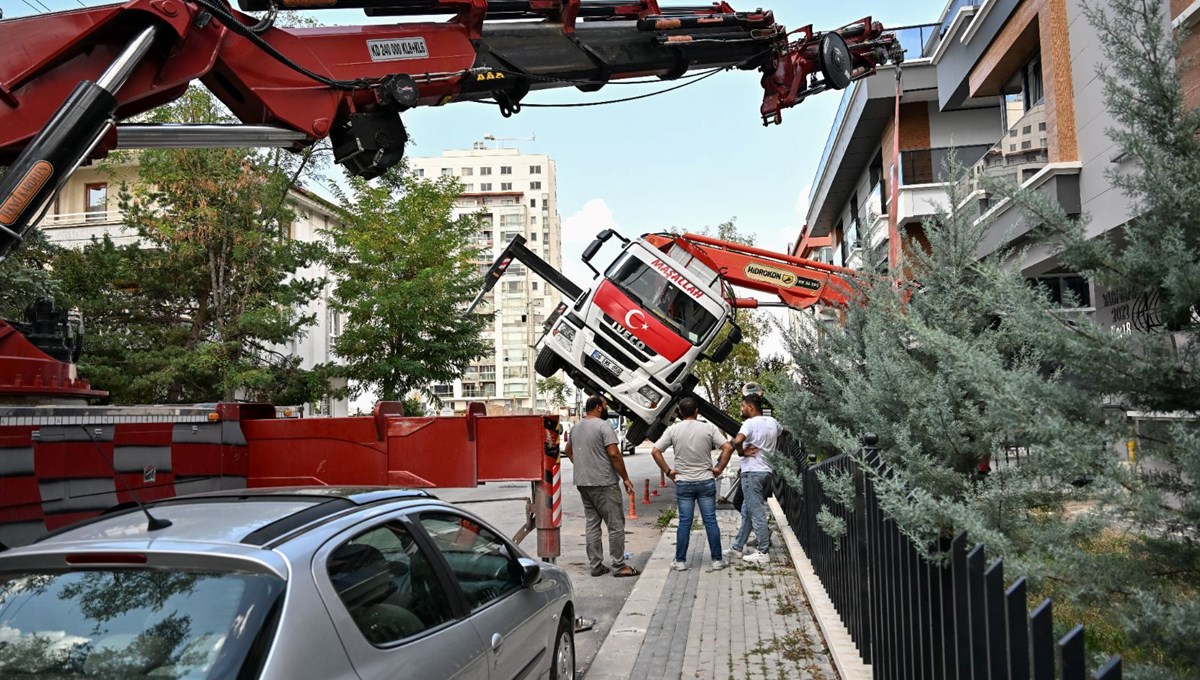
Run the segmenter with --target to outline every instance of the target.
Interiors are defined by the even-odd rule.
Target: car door
[[[472,623],[467,619],[453,583],[447,579],[439,558],[414,537],[414,529],[398,517],[365,528],[359,527],[327,542],[314,556],[313,571],[321,597],[357,673],[364,680],[402,677],[456,680],[489,680],[489,650]]]
[[[509,543],[471,517],[448,511],[420,512],[417,520],[443,558],[458,584],[470,613],[470,619],[487,645],[492,680],[514,680],[537,677],[550,661],[547,643],[554,632],[548,628],[556,624],[545,595],[534,588],[521,587],[522,570],[517,561],[518,553]]]

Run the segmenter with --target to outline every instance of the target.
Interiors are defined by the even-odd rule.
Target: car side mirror
[[[517,559],[522,571],[521,580],[521,586],[527,588],[537,583],[540,579],[540,563],[532,559],[523,557]]]

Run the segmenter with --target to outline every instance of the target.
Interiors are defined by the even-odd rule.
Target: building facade
[[[499,254],[518,234],[526,239],[528,248],[558,268],[562,268],[562,234],[557,202],[555,161],[543,154],[522,154],[518,149],[488,148],[483,143],[470,150],[448,151],[437,157],[409,157],[410,170],[420,177],[454,176],[461,182],[463,192],[454,209],[454,217],[479,213],[482,220],[475,244],[480,247],[479,268],[485,273]],[[481,313],[495,313],[492,328],[484,334],[495,350],[475,363],[455,383],[433,385],[431,391],[441,400],[442,413],[465,412],[468,402],[484,402],[491,413],[526,413],[558,410],[538,390],[538,377],[533,369],[535,346],[541,337],[543,322],[553,311],[562,296],[522,265],[514,263],[480,308]]]
[[[1047,288],[1054,299],[1080,313],[1095,315],[1103,324],[1115,317],[1107,302],[1124,303],[1075,272],[1065,269],[1048,247],[1029,243],[1034,224],[1020,211],[987,193],[974,178],[984,175],[1009,179],[1056,199],[1069,215],[1087,215],[1090,235],[1114,234],[1133,216],[1129,199],[1113,185],[1109,174],[1136,171],[1134,160],[1123,155],[1106,132],[1117,124],[1105,108],[1104,82],[1096,75],[1104,60],[1100,37],[1084,15],[1084,0],[950,0],[934,23],[897,30],[909,60],[902,66],[898,117],[895,67],[882,68],[875,77],[856,82],[845,91],[820,162],[804,229],[797,240],[794,254],[852,267],[863,266],[865,256],[886,263],[890,221],[908,242],[921,244],[924,223],[941,207],[965,210],[991,220],[978,255],[1017,251],[1022,274]],[[950,175],[944,161],[952,155],[967,169],[967,196],[960,206],[947,206]],[[1164,22],[1187,27],[1200,18],[1200,3],[1175,0],[1164,4]],[[1200,102],[1200,72],[1193,64],[1182,74],[1191,103]],[[817,333],[822,310],[793,318],[793,327]],[[1200,51],[1200,39],[1193,34],[1184,45],[1186,55]],[[892,187],[893,170],[899,181]]]
[[[118,246],[137,242],[137,232],[125,225],[118,204],[118,192],[122,183],[137,184],[137,165],[108,165],[103,171],[95,166],[81,167],[73,174],[38,225],[50,241],[64,247],[82,248],[94,239],[108,235]],[[332,285],[327,284],[325,289],[302,309],[301,313],[314,315],[316,322],[286,346],[272,349],[301,358],[301,369],[310,370],[320,364],[334,362],[333,341],[340,329],[340,319],[329,307]],[[307,241],[319,240],[321,231],[337,225],[337,214],[333,204],[307,191],[295,188],[288,197],[296,218],[290,229],[291,238]],[[302,405],[306,415],[348,416],[350,406],[348,400],[327,398],[319,403]],[[322,265],[315,265],[296,273],[304,277],[329,279],[328,270]]]

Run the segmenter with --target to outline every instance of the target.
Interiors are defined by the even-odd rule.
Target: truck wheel
[[[650,427],[648,431],[647,438],[653,442],[659,440],[665,432],[668,426],[664,423],[659,422]]]
[[[558,355],[548,348],[544,346],[539,352],[536,358],[534,369],[541,377],[548,378],[558,372],[560,363]]]
[[[633,450],[645,440],[650,426],[640,419],[632,418],[626,432],[626,439],[631,451]]]

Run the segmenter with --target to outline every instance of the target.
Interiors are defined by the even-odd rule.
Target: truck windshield
[[[717,322],[716,317],[710,313],[690,294],[673,284],[660,272],[633,256],[626,256],[613,265],[606,277],[633,300],[694,345],[700,344],[708,335]]]
[[[135,569],[97,569],[83,572],[34,571],[0,574],[0,670],[2,677],[73,678],[153,677],[182,680],[238,677],[256,636],[268,632],[264,627],[274,604],[285,589],[285,581],[270,575]]]

